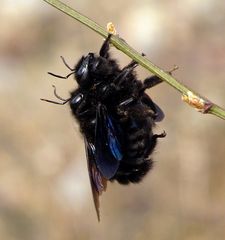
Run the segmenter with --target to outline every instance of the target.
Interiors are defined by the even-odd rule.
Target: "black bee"
[[[109,51],[110,33],[101,48],[99,54],[90,53],[86,56],[82,56],[74,68],[69,67],[62,56],[63,63],[72,71],[66,76],[62,76],[51,73],[48,73],[54,76],[65,79],[74,74],[79,87],[71,92],[71,97],[67,99],[63,99],[57,94],[54,86],[54,90],[55,96],[62,101],[58,102],[45,99],[40,99],[49,102],[62,105],[69,103],[73,114],[80,126],[80,130],[84,138],[90,179],[96,211],[99,220],[100,219],[99,208],[99,195],[106,190],[107,181],[117,181],[121,184],[139,183],[142,179],[152,167],[153,163],[149,156],[153,151],[157,143],[157,139],[165,137],[165,132],[158,134],[154,134],[152,130],[156,121],[162,120],[164,116],[162,111],[151,99],[145,92],[146,89],[154,86],[162,81],[158,77],[154,76],[148,78],[142,82],[137,79],[134,70],[137,64],[134,60],[125,67],[120,69],[116,61],[110,57]]]

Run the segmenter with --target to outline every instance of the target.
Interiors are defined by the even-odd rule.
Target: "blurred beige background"
[[[83,142],[68,106],[51,105],[40,101],[41,97],[54,99],[52,85],[55,84],[60,95],[67,97],[76,86],[72,77],[68,80],[60,80],[47,75],[47,71],[63,74],[69,73],[58,56],[63,55],[70,65],[74,65],[82,54],[98,51],[103,41],[101,37],[42,1],[8,0],[1,0],[0,17],[0,185],[0,239],[11,240],[36,240],[49,239],[53,240],[96,239],[120,240],[124,239],[139,240],[200,240],[225,239],[225,121],[210,115],[201,115],[181,101],[181,95],[165,83],[150,90],[149,94],[165,111],[166,117],[155,130],[159,132],[165,129],[167,137],[160,141],[154,154],[155,166],[153,171],[138,185],[126,187],[109,183],[108,190],[101,199],[102,223],[97,222],[91,196]],[[104,26],[110,21],[114,23],[119,33],[132,47],[145,54],[156,64],[167,71],[176,63],[180,68],[173,74],[176,78],[225,108],[225,2],[220,0],[195,1],[191,0],[150,0],[96,1],[86,0],[78,1],[66,0],[68,4]],[[131,61],[123,54],[112,48],[113,57],[118,58],[122,66]],[[146,78],[150,73],[140,67],[137,69],[140,80]]]

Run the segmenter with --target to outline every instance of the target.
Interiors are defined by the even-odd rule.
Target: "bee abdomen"
[[[142,179],[152,167],[153,165],[153,161],[150,159],[142,159],[139,163],[133,164],[128,163],[126,162],[122,162],[120,166],[119,170],[116,175],[113,179],[115,179],[121,184],[129,184],[130,182],[133,183],[137,183],[141,181]]]
[[[133,127],[133,125],[128,129],[125,140],[126,146],[126,154],[125,161],[136,163],[136,159],[143,158],[145,157],[149,147],[149,143],[151,140],[151,138],[152,132],[148,130],[150,130],[150,127],[148,126],[146,121],[146,125],[139,126]]]
[[[113,179],[116,179],[120,184],[136,183],[140,182],[152,167],[153,161],[150,159],[148,157],[153,150],[156,144],[153,135],[151,128],[152,128],[150,121],[144,121],[133,121],[127,125],[125,138],[124,145],[125,148],[124,151],[126,153],[120,164],[119,168],[116,174]]]

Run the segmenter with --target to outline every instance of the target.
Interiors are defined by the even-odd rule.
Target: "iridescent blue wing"
[[[99,197],[104,190],[105,192],[107,185],[107,181],[102,175],[98,169],[97,169],[95,161],[95,148],[94,144],[89,141],[85,138],[85,146],[87,161],[89,176],[92,191],[93,199],[97,215],[98,219],[99,222],[100,220],[100,206]]]
[[[116,173],[118,169],[120,160],[123,158],[122,147],[122,141],[121,132],[118,125],[113,118],[108,112],[106,106],[100,103],[97,108],[96,118],[95,139],[95,145],[96,149],[95,156],[97,167],[102,174],[106,179],[111,179]]]

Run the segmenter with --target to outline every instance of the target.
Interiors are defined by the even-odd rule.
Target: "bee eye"
[[[85,74],[86,76],[88,69],[88,67],[89,59],[85,58],[83,58],[79,67],[77,70],[77,73],[76,71],[77,76],[78,76],[83,78]]]
[[[86,81],[88,77],[89,69],[90,56],[88,54],[86,57],[82,57],[78,63],[76,67],[76,74],[75,72],[77,82],[79,85],[83,85]]]
[[[79,104],[80,104],[84,97],[82,93],[77,94],[71,101],[71,105],[72,104],[75,106]]]

